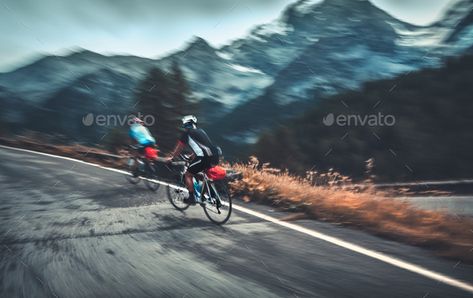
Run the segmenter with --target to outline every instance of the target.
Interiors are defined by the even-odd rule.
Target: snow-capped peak
[[[313,8],[314,5],[318,4],[324,0],[300,0],[295,6],[295,10],[302,14],[310,12]]]
[[[240,72],[252,73],[263,74],[260,70],[236,64],[229,64],[229,66],[236,70]]]

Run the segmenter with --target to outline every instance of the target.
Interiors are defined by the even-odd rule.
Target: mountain
[[[461,51],[467,49],[471,50],[472,44],[471,42],[473,38],[473,0],[464,0],[457,3],[450,11],[450,19],[456,20],[454,25],[454,29],[446,35],[445,43],[452,45],[456,52]]]
[[[222,103],[226,108],[230,108],[257,95],[272,81],[270,77],[255,69],[236,64],[224,58],[202,38],[194,37],[184,49],[176,52],[162,59],[156,60],[133,56],[106,56],[86,50],[79,50],[65,56],[47,56],[31,64],[8,73],[0,73],[0,85],[31,101],[41,103],[53,93],[70,84],[82,76],[95,73],[99,75],[104,68],[126,75],[135,81],[141,80],[151,67],[159,67],[165,69],[169,69],[173,61],[177,61],[191,85],[197,100],[208,100]]]
[[[132,92],[137,81],[133,78],[121,72],[116,72],[107,68],[103,68],[89,74],[84,75],[54,93],[38,108],[28,111],[28,121],[27,127],[33,127],[37,130],[47,132],[54,132],[69,136],[72,140],[81,141],[98,142],[103,135],[107,132],[108,127],[99,125],[87,126],[83,124],[83,116],[91,114],[96,115],[103,115],[106,117],[113,117],[112,121],[118,122],[118,117],[124,117],[130,113],[130,107],[135,104]]]
[[[174,60],[178,62],[191,86],[195,99],[202,102],[206,112],[213,114],[222,114],[239,104],[259,95],[264,88],[272,82],[272,78],[254,69],[236,64],[218,55],[217,51],[201,38],[196,37],[182,50],[176,52],[165,58],[157,60],[133,56],[107,56],[85,50],[79,50],[65,56],[47,56],[29,65],[20,68],[12,72],[0,74],[0,86],[24,100],[26,104],[35,106],[39,109],[48,102],[58,97],[65,90],[83,88],[78,85],[82,82],[84,77],[93,77],[104,85],[95,84],[94,91],[87,94],[82,94],[80,98],[88,97],[87,102],[96,101],[100,107],[99,97],[103,94],[109,92],[110,86],[114,86],[121,92],[115,92],[115,103],[121,105],[131,102],[130,98],[136,85],[149,71],[153,66],[169,70]],[[127,76],[128,82],[121,87],[121,76]],[[131,106],[123,106],[122,110],[129,110]],[[77,110],[82,111],[83,106],[78,105]],[[111,71],[117,76],[109,76]],[[69,104],[66,97],[64,105]],[[68,91],[64,94],[73,94]]]
[[[442,20],[429,26],[422,27],[411,25],[396,19],[367,1],[327,0],[323,2],[300,1],[288,7],[279,19],[271,24],[280,30],[265,35],[259,34],[261,27],[254,30],[248,38],[237,41],[224,49],[227,55],[232,55],[238,60],[250,61],[252,67],[261,67],[269,72],[274,71],[274,82],[258,97],[239,106],[216,122],[212,129],[213,134],[224,137],[219,141],[227,144],[233,154],[241,150],[241,144],[255,142],[261,132],[282,120],[298,114],[308,106],[307,100],[318,101],[323,98],[346,90],[357,89],[364,82],[376,79],[392,77],[401,73],[407,73],[417,69],[440,66],[443,58],[449,55],[461,54],[460,45],[452,39],[448,40],[447,36],[454,34],[457,24],[466,21],[473,5],[473,1],[462,1],[457,3],[447,12]],[[464,38],[464,44],[473,45],[473,38]],[[284,56],[283,60],[271,59],[274,55]],[[292,56],[282,52],[288,49],[296,55]]]
[[[230,57],[235,61],[241,64],[251,66],[273,76],[297,58],[306,47],[318,42],[322,38],[349,35],[354,32],[362,33],[383,32],[392,30],[385,22],[391,22],[402,27],[410,28],[415,27],[399,21],[374,6],[368,1],[327,0],[323,2],[317,1],[299,1],[287,7],[280,17],[271,23],[258,26],[246,37],[235,41],[229,45],[222,48],[221,52]],[[395,40],[391,33],[381,38]]]
[[[154,61],[150,59],[132,56],[106,56],[86,50],[79,50],[66,56],[47,56],[42,58],[35,62],[8,73],[0,73],[0,86],[3,86],[29,101],[40,104],[58,90],[67,86],[82,76],[98,72],[103,69],[109,69],[119,73],[125,74],[136,79],[142,77],[153,62]]]
[[[272,83],[272,78],[259,70],[250,67],[237,64],[220,53],[212,47],[202,38],[195,37],[186,48],[160,60],[159,65],[165,69],[169,69],[175,60],[183,71],[193,90],[194,96],[198,99],[216,103],[217,106],[225,107],[222,112],[227,111],[242,103],[259,95],[263,89]]]
[[[379,180],[390,181],[466,178],[471,176],[473,143],[473,117],[473,103],[471,96],[473,89],[471,82],[473,75],[473,54],[460,57],[449,58],[442,67],[417,71],[389,79],[373,81],[365,84],[358,91],[348,91],[327,98],[319,104],[310,108],[301,116],[280,124],[261,138],[249,153],[254,154],[262,161],[283,168],[287,168],[302,174],[310,168],[323,172],[331,168],[357,179],[364,178],[365,160],[374,157],[375,163],[374,173]],[[394,84],[398,86],[390,92],[387,92]]]
[[[6,88],[0,86],[0,121],[5,123],[9,123],[13,125],[20,125],[26,122],[27,118],[24,112],[30,110],[34,107],[28,102],[21,98],[16,94],[12,92]]]
[[[211,134],[224,137],[218,140],[237,150],[237,145],[244,143],[254,143],[261,132],[282,119],[298,115],[314,102],[342,91],[359,88],[363,82],[381,78],[386,78],[423,68],[440,66],[443,58],[450,55],[459,55],[473,47],[471,19],[472,0],[462,0],[455,3],[439,21],[429,26],[419,27],[398,20],[366,0],[328,0],[322,1],[300,0],[288,6],[276,20],[255,27],[246,37],[238,39],[220,48],[214,48],[201,38],[195,37],[181,49],[161,59],[152,59],[123,55],[107,56],[85,50],[79,50],[64,56],[48,56],[11,72],[0,74],[0,106],[11,107],[12,98],[21,103],[15,107],[15,120],[31,118],[40,122],[38,126],[30,121],[29,127],[43,127],[39,117],[29,116],[38,111],[55,111],[60,114],[75,109],[81,112],[108,113],[107,107],[100,103],[104,98],[120,112],[131,110],[133,91],[140,80],[155,66],[168,72],[174,62],[178,63],[190,85],[195,101],[200,103],[200,115],[210,128]],[[89,92],[82,86],[93,85],[93,92]],[[72,135],[78,133],[67,125]]]

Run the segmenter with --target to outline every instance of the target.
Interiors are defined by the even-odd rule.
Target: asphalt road
[[[164,185],[155,193],[149,191],[141,184],[134,186],[127,183],[122,174],[76,162],[8,149],[0,148],[0,297],[420,297],[473,297],[472,293],[319,239],[236,210],[228,223],[222,227],[215,226],[208,221],[200,207],[194,207],[184,213],[175,210],[168,202]],[[299,220],[292,223],[366,247],[463,281],[473,285],[473,267],[458,262],[436,258],[427,251],[378,238],[361,232],[311,220]],[[244,207],[281,219],[288,214],[264,206],[248,204]]]
[[[398,199],[404,200],[411,203],[420,208],[430,210],[440,211],[449,213],[455,215],[460,215],[473,216],[473,195],[459,195],[437,196],[415,196],[401,197]]]

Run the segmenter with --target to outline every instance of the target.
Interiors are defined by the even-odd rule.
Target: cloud
[[[220,45],[243,35],[254,25],[268,22],[277,17],[285,6],[297,0],[138,0],[134,1],[124,0],[84,0],[80,1],[50,0],[2,0],[0,7],[0,27],[5,29],[0,36],[0,71],[26,61],[39,53],[56,53],[64,48],[79,47],[106,53],[128,53],[141,56],[154,57],[180,47],[194,35],[202,36],[215,45]],[[427,19],[449,0],[370,0],[396,17],[408,16],[404,20],[415,19],[416,15]]]
[[[58,19],[62,17],[79,21],[86,22],[90,21],[97,22],[110,20],[126,22],[139,20],[156,17],[177,17],[180,19],[190,15],[212,17],[218,15],[224,15],[230,13],[235,10],[256,10],[278,6],[284,3],[290,3],[290,0],[177,0],[140,0],[136,1],[122,0],[94,0],[72,1],[55,0],[29,1],[22,0],[16,1],[11,0],[4,3],[15,13],[19,13],[24,18],[47,21],[49,20],[44,17]]]
[[[408,22],[419,25],[428,25],[441,16],[446,8],[454,2],[459,0],[370,0],[376,5],[390,13],[395,17]]]
[[[120,0],[91,0],[75,1],[53,0],[2,0],[0,7],[0,27],[5,29],[0,36],[0,71],[10,70],[15,66],[30,61],[40,53],[61,53],[63,48],[81,47],[100,52],[125,52],[136,55],[153,57],[181,46],[194,35],[200,35],[212,42],[217,43],[240,36],[254,24],[266,22],[277,16],[284,7],[293,0],[140,0],[136,1]],[[218,22],[218,28],[214,28]]]

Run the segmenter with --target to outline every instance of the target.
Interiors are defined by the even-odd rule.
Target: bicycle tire
[[[149,179],[158,180],[158,177],[156,169],[154,165],[155,164],[149,163],[151,164],[146,165],[146,178],[148,179],[144,179],[144,182],[147,188],[152,191],[156,192],[159,188],[161,185],[161,184],[150,181]]]
[[[191,204],[185,203],[184,204],[183,200],[186,196],[185,191],[168,186],[167,188],[168,198],[168,199],[175,209],[180,210],[178,211],[183,211],[189,208]]]
[[[227,204],[228,206],[228,214],[224,215],[222,219],[217,219],[214,214],[218,214],[216,206],[211,204],[210,202],[205,202],[202,207],[207,218],[212,222],[219,225],[225,224],[229,219],[231,215],[232,211],[232,199],[229,193],[227,185],[224,181],[217,181],[215,182],[209,181],[209,186],[213,185],[214,189],[211,188],[211,193],[216,191],[221,199],[226,197],[226,202],[221,202],[223,203],[221,207]],[[210,206],[215,207],[215,210],[210,209]]]
[[[133,171],[128,161],[131,159],[135,160],[135,164],[136,163],[136,159],[131,157],[127,159],[127,172],[129,172],[125,174],[125,177],[128,182],[135,185],[139,183],[141,180],[142,179],[138,176],[134,176],[133,174]]]

